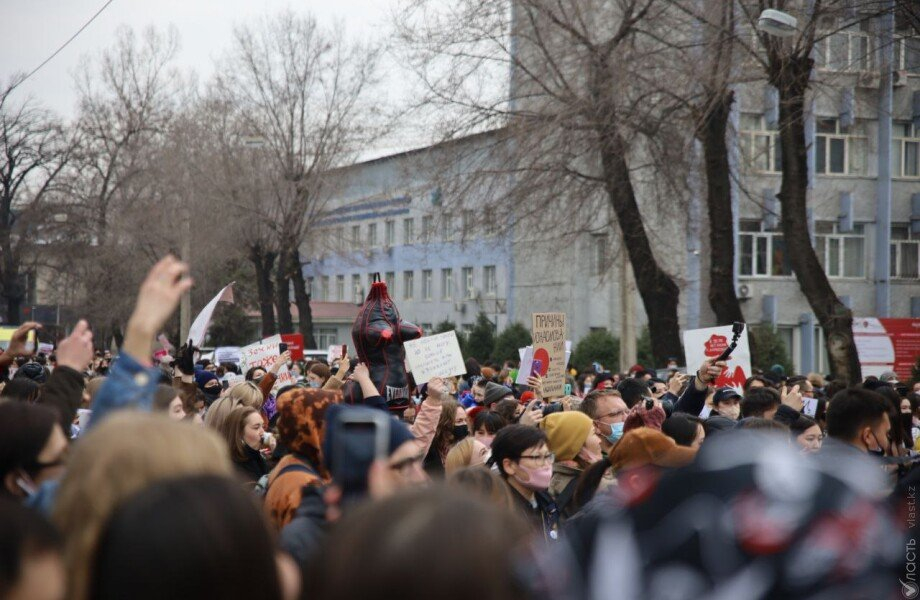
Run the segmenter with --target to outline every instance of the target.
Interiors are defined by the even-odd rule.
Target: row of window
[[[371,222],[350,225],[350,237],[346,239],[344,227],[338,227],[328,232],[332,237],[333,246],[341,250],[364,248],[393,247],[399,244],[408,245],[433,241],[438,238],[438,228],[441,241],[455,241],[462,235],[468,235],[478,228],[486,235],[494,235],[497,231],[493,207],[486,207],[480,212],[468,209],[461,210],[459,222],[455,215],[447,213],[440,213],[436,224],[435,215],[423,215],[418,225],[414,216],[401,219],[401,238],[397,238],[398,230],[398,222],[394,219],[388,219],[381,222]]]
[[[816,121],[815,152],[815,173],[823,175],[865,175],[868,171],[868,142],[863,123],[858,121],[848,128],[842,127],[838,119],[823,118]],[[781,173],[781,147],[776,126],[768,126],[763,115],[742,114],[741,119],[740,143],[744,164],[756,172],[767,173]],[[897,122],[893,125],[892,148],[892,177],[914,178],[920,177],[920,132],[911,122]]]
[[[845,233],[838,231],[836,222],[815,222],[815,250],[828,278],[865,278],[866,251],[864,224],[854,224],[853,231]],[[740,225],[740,276],[748,277],[792,276],[792,269],[782,232],[765,230],[761,222],[743,221]],[[915,279],[920,277],[920,237],[910,233],[908,225],[893,225],[890,248],[891,256],[890,277],[901,279]]]
[[[363,300],[362,278],[360,274],[351,274],[350,289],[346,289],[346,275],[313,277],[308,279],[311,297],[319,301],[359,302]],[[396,272],[385,272],[384,277],[391,297],[409,300],[417,299],[429,301],[435,299],[434,280],[434,269],[422,269],[420,273],[420,284],[416,290],[416,272],[412,270],[403,271],[398,282]],[[476,287],[476,268],[464,266],[461,270],[461,299],[475,299],[482,295],[489,297],[497,297],[498,287],[496,267],[492,265],[482,267],[482,290]],[[453,300],[455,296],[454,273],[453,268],[440,269],[440,299],[446,301]],[[374,282],[374,274],[370,272],[367,276],[367,286]]]

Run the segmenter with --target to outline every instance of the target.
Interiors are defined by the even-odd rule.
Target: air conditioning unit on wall
[[[738,286],[737,294],[738,300],[746,300],[750,299],[753,295],[753,288],[751,284],[743,283]]]

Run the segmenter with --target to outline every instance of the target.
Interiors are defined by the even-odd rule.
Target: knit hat
[[[329,407],[326,412],[326,434],[323,443],[323,453],[326,466],[332,473],[334,456],[332,451],[335,441],[336,422],[345,414],[357,415],[362,414],[374,414],[374,411],[382,412],[378,410],[364,406],[336,404]],[[405,424],[383,413],[387,416],[389,424],[388,454],[391,454],[405,442],[416,439]]]
[[[568,411],[549,414],[540,422],[539,427],[545,431],[547,438],[547,445],[560,461],[573,460],[577,455],[584,445],[588,437],[593,431],[592,419],[582,412]]]
[[[614,471],[650,465],[661,467],[679,467],[687,465],[695,458],[697,450],[689,447],[680,446],[671,438],[661,432],[645,427],[641,427],[626,433],[614,446],[611,450],[608,457]]]
[[[342,402],[342,392],[316,389],[294,388],[282,394],[277,398],[275,406],[278,416],[276,423],[281,444],[292,451],[303,456],[324,476],[328,476],[324,464],[323,446],[329,409],[334,405]]]
[[[30,379],[39,384],[44,384],[47,379],[47,372],[39,363],[31,362],[24,365],[16,371],[15,377],[22,377]]]
[[[217,381],[219,385],[219,379],[214,373],[209,371],[202,370],[197,372],[196,372],[194,376],[195,382],[199,389],[204,391],[207,384],[212,381]]]
[[[640,401],[631,409],[624,423],[624,432],[639,428],[645,427],[660,431],[666,416],[664,409],[656,403],[650,410],[646,410],[644,401]]]
[[[491,382],[490,382],[486,385],[483,406],[488,406],[501,400],[508,396],[513,396],[513,392],[510,388]]]
[[[891,384],[895,384],[899,383],[898,375],[892,371],[887,371],[882,373],[879,377],[879,381]]]

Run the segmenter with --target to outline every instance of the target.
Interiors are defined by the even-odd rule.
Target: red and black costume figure
[[[386,284],[376,275],[368,295],[354,323],[352,333],[354,345],[360,361],[367,365],[371,379],[389,409],[395,411],[405,409],[410,401],[403,343],[420,337],[424,334],[419,327],[401,319],[398,311],[388,293]],[[345,403],[357,404],[365,402],[357,382],[349,381],[343,390]]]

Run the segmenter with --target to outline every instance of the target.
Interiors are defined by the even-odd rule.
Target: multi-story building
[[[560,244],[494,230],[488,225],[517,208],[493,206],[496,190],[471,188],[461,210],[445,210],[437,180],[446,167],[461,173],[471,154],[491,152],[499,132],[489,132],[434,146],[355,164],[337,171],[341,186],[322,231],[303,254],[313,257],[304,267],[316,300],[360,302],[375,272],[385,279],[403,316],[427,329],[446,319],[467,330],[482,311],[501,329],[513,320],[528,324],[531,311],[554,310],[568,312],[571,337],[576,340],[595,328],[606,328],[617,334],[626,320],[644,321],[641,302],[630,286],[616,229],[585,231]],[[875,25],[861,25],[831,34],[817,45],[815,90],[806,123],[810,173],[809,224],[813,244],[836,292],[857,316],[920,317],[920,39],[895,31],[890,100],[880,75]],[[778,113],[777,92],[763,81],[737,85],[730,140],[734,165],[736,287],[747,322],[772,324],[783,339],[798,371],[827,371],[821,333],[792,273],[779,224],[779,150],[776,127]],[[681,285],[681,326],[691,328],[716,324],[706,301],[708,244],[703,226],[678,214],[678,229],[652,232],[659,259]]]

